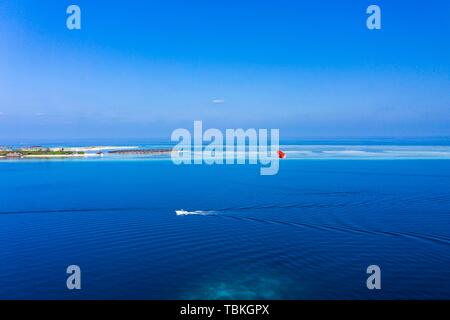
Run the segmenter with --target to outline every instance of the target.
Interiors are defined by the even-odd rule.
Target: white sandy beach
[[[95,154],[63,154],[59,155],[26,155],[21,158],[72,158],[91,157],[101,157],[101,155]]]
[[[106,150],[123,150],[136,149],[140,147],[136,146],[90,146],[88,147],[64,147],[64,151],[79,152],[99,151]]]

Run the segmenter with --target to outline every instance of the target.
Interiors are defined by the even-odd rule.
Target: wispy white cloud
[[[221,104],[225,103],[225,100],[223,99],[216,99],[212,100],[212,103],[217,104]]]

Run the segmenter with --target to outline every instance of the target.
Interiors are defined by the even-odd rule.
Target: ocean
[[[281,160],[278,175],[261,177],[259,165],[174,165],[169,159],[145,157],[120,157],[87,159],[0,161],[0,299],[450,299],[450,160],[448,146],[378,145],[353,146],[346,145],[326,147],[313,145],[306,148],[293,145],[286,146],[287,160]],[[66,267],[77,264],[81,270],[81,290],[68,290]],[[379,265],[381,272],[381,290],[369,290],[366,285],[369,265]]]

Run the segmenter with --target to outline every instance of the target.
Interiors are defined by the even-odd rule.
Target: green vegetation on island
[[[54,150],[48,149],[35,150],[25,149],[13,149],[9,150],[0,150],[0,157],[6,157],[17,158],[30,156],[35,157],[43,156],[41,157],[52,156],[80,156],[85,154],[85,152],[77,151]]]

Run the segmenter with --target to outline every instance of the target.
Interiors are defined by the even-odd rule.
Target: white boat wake
[[[207,215],[215,212],[213,211],[188,211],[181,209],[179,210],[175,210],[175,212],[177,216],[192,215]]]

